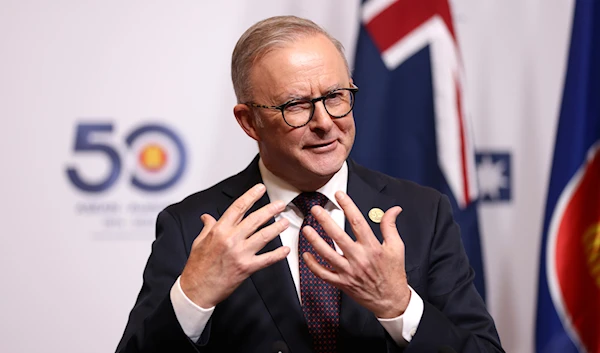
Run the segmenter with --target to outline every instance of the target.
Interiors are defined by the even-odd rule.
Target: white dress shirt
[[[300,299],[299,258],[298,249],[299,231],[304,218],[303,214],[291,201],[300,194],[299,190],[272,173],[264,166],[263,162],[259,159],[259,169],[270,200],[281,200],[287,205],[284,211],[275,217],[277,221],[282,217],[289,219],[290,226],[280,234],[282,245],[290,247],[291,251],[287,256],[287,260],[297,292]],[[185,295],[180,285],[179,277],[171,289],[170,295],[175,314],[184,332],[195,343],[201,335],[214,310],[214,307],[206,309],[195,304]],[[378,319],[380,323],[399,346],[406,346],[415,334],[423,313],[424,308],[422,298],[409,286],[411,296],[406,311],[400,316],[390,319]],[[338,225],[343,229],[345,228],[345,217],[343,211],[335,199],[334,195],[337,190],[347,192],[348,174],[348,168],[345,162],[341,169],[333,176],[329,182],[317,191],[326,196],[329,200],[324,207]],[[343,255],[342,250],[334,243],[337,252]]]

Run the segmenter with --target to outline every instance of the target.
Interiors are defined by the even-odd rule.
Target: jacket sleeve
[[[429,256],[426,277],[426,289],[419,293],[424,301],[424,311],[415,335],[405,350],[406,353],[419,352],[437,352],[444,346],[452,347],[457,353],[496,352],[503,352],[493,320],[486,309],[485,304],[473,285],[474,272],[471,268],[461,240],[460,229],[453,219],[451,206],[446,196],[441,196],[438,203],[434,232],[429,251]]]
[[[165,352],[169,351],[187,353],[197,352],[195,345],[184,333],[176,318],[169,296],[170,290],[185,266],[188,256],[180,224],[167,209],[159,214],[156,226],[156,238],[152,246],[152,251],[145,268],[143,276],[143,284],[134,307],[131,312],[125,331],[116,351],[118,353],[136,353]]]

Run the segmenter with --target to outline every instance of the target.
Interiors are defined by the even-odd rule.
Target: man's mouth
[[[304,147],[307,149],[325,149],[328,147],[332,146],[337,140],[332,140],[330,141],[317,144],[313,144],[307,145]]]

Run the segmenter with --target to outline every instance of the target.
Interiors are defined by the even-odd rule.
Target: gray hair
[[[344,49],[342,44],[323,29],[312,21],[294,16],[276,16],[260,21],[249,28],[242,34],[235,47],[232,55],[231,72],[233,85],[238,103],[244,103],[251,99],[250,94],[251,89],[250,76],[250,72],[255,62],[262,57],[275,48],[280,48],[307,36],[321,34],[328,38],[334,45],[343,59],[347,70],[350,76],[349,66],[346,58],[344,54]]]

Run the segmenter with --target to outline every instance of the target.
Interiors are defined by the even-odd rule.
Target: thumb
[[[383,216],[381,220],[380,227],[384,241],[384,242],[389,243],[393,243],[399,241],[400,239],[399,233],[397,229],[396,222],[397,216],[402,212],[402,208],[398,206],[394,206],[386,211]]]
[[[213,217],[209,214],[205,214],[201,215],[200,218],[203,223],[203,228],[199,235],[196,238],[193,243],[194,245],[202,239],[205,238],[210,231],[217,222],[214,217]]]

